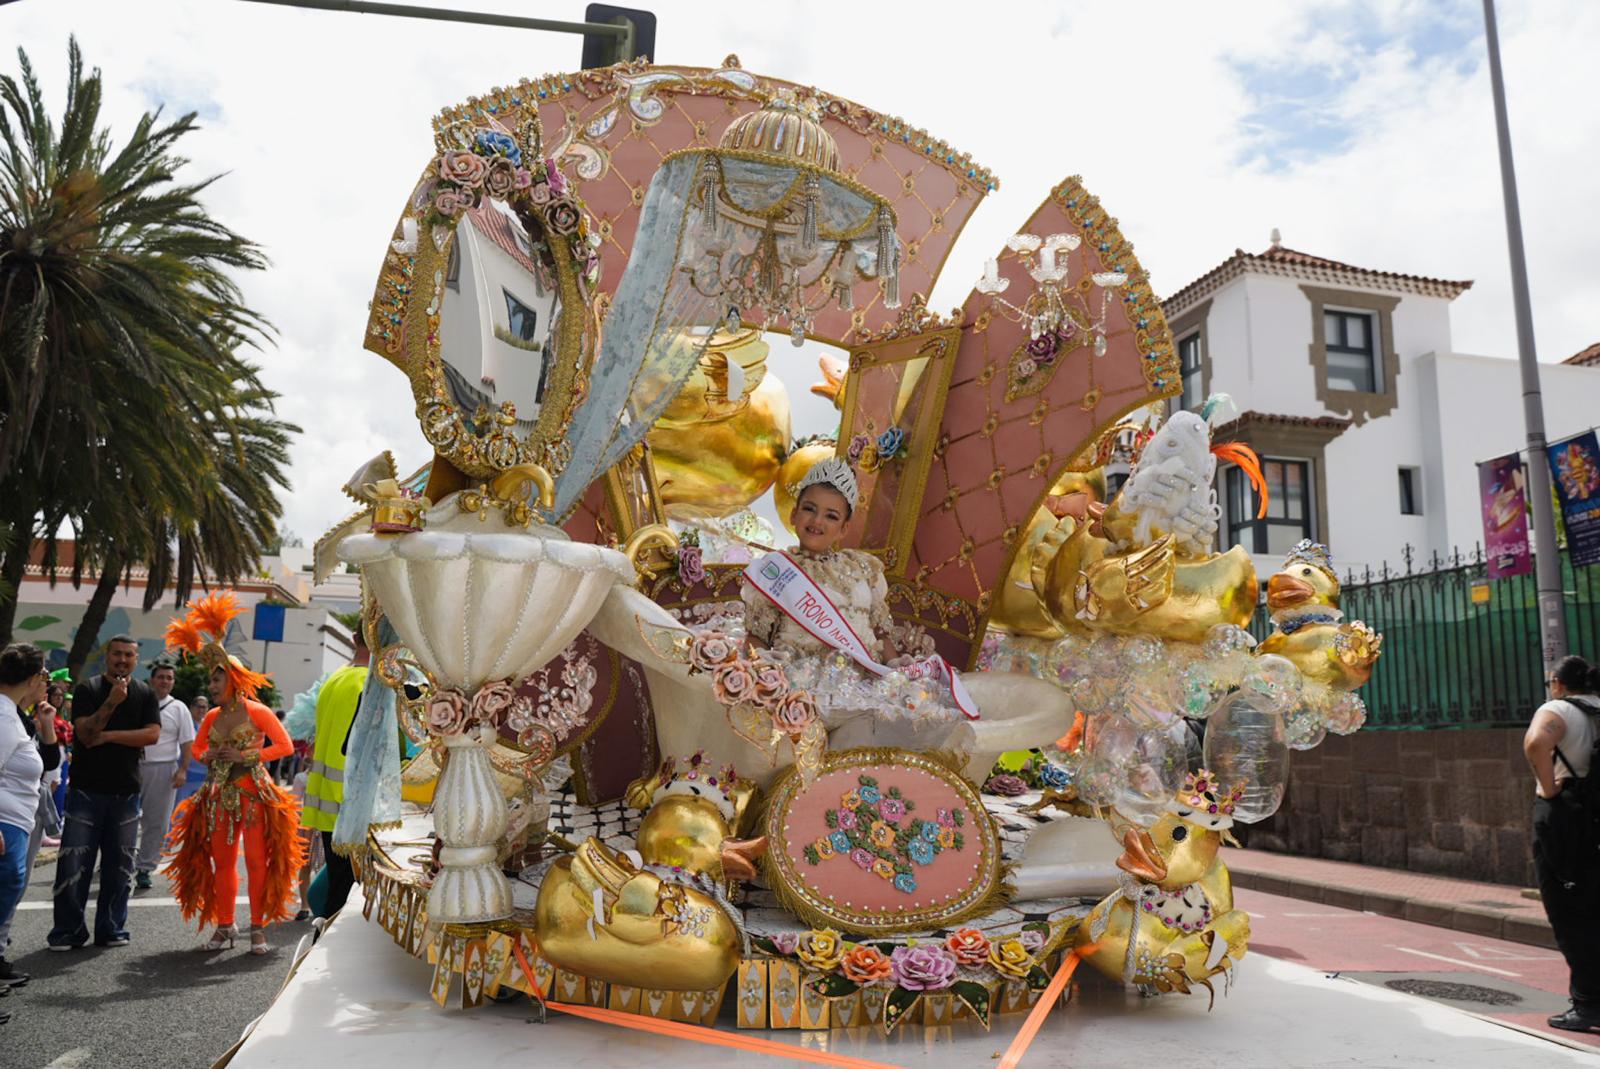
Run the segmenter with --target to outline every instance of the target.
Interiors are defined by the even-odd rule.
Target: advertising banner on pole
[[[1547,450],[1552,478],[1558,494],[1571,562],[1575,568],[1600,563],[1600,446],[1594,430],[1549,446]]]
[[[1520,454],[1514,453],[1479,464],[1480,502],[1484,531],[1487,574],[1490,579],[1506,578],[1528,574],[1533,569],[1528,540],[1528,516]]]

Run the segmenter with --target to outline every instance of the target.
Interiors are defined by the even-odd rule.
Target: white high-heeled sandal
[[[250,943],[249,952],[253,955],[265,955],[270,951],[270,947],[266,940],[266,929],[262,927],[252,927],[250,931]]]
[[[218,926],[207,943],[203,944],[199,949],[205,952],[216,952],[225,948],[230,949],[234,946],[237,930],[233,924],[224,926]]]

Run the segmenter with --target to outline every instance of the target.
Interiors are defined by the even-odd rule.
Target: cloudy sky
[[[737,52],[747,70],[811,84],[913,122],[963,148],[1000,175],[1003,187],[979,209],[950,260],[934,307],[958,304],[986,258],[1062,176],[1078,172],[1121,221],[1161,293],[1170,293],[1241,247],[1259,252],[1276,226],[1290,247],[1374,268],[1476,281],[1453,312],[1457,351],[1514,356],[1514,331],[1479,0],[1309,0],[972,4],[657,0],[659,60],[708,67]],[[346,510],[337,488],[359,462],[388,446],[406,467],[427,459],[403,377],[360,346],[366,307],[396,213],[431,148],[430,116],[490,87],[577,67],[581,44],[573,37],[291,9],[233,0],[25,0],[0,7],[0,40],[28,50],[59,112],[69,33],[106,77],[106,121],[122,136],[142,110],[199,111],[204,128],[182,145],[197,175],[227,172],[207,196],[214,215],[267,248],[274,268],[244,280],[248,297],[280,330],[262,360],[286,417],[302,425],[285,524],[310,541]],[[1600,339],[1595,191],[1600,161],[1600,4],[1590,0],[1502,0],[1501,29],[1541,358],[1556,361]],[[435,4],[581,20],[582,3],[432,0]],[[810,354],[785,378],[794,390],[812,380]]]

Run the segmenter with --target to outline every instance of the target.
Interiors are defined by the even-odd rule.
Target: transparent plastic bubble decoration
[[[1088,663],[1085,655],[1087,643],[1077,636],[1067,635],[1053,645],[1046,658],[1047,679],[1070,691],[1077,682],[1087,674]]]
[[[1327,733],[1321,710],[1302,702],[1284,716],[1286,742],[1292,750],[1311,750],[1323,741]]]
[[[1325,720],[1328,731],[1340,735],[1353,734],[1364,724],[1367,710],[1364,701],[1353,692],[1341,692],[1331,702],[1325,715]]]
[[[1169,727],[1141,732],[1136,739],[1132,752],[1122,765],[1113,804],[1120,813],[1148,827],[1171,808],[1188,769],[1187,748],[1188,727],[1180,721]]]
[[[1180,714],[1185,700],[1180,674],[1165,670],[1152,670],[1140,678],[1128,681],[1124,696],[1128,716],[1142,726],[1166,725]]]
[[[1267,654],[1254,659],[1244,676],[1241,687],[1251,690],[1265,698],[1276,709],[1281,713],[1287,712],[1299,702],[1303,678],[1294,663],[1279,655]]]
[[[1195,719],[1206,719],[1230,688],[1219,677],[1216,665],[1208,661],[1198,661],[1183,671],[1180,681],[1180,708],[1183,716]]]
[[[1208,658],[1222,659],[1231,655],[1248,653],[1255,648],[1256,641],[1245,629],[1229,624],[1219,624],[1210,629],[1202,645],[1203,652]]]
[[[1211,770],[1225,787],[1239,786],[1244,793],[1235,810],[1234,817],[1244,823],[1254,823],[1271,815],[1279,808],[1286,790],[1290,756],[1282,715],[1266,697],[1252,690],[1238,690],[1224,699],[1209,718],[1204,744],[1205,767]]]
[[[1139,728],[1126,718],[1118,715],[1102,715],[1091,718],[1087,723],[1085,749],[1091,757],[1102,759],[1116,766],[1124,765],[1133,756],[1141,733]]]
[[[1164,644],[1160,639],[1153,636],[1140,635],[1126,638],[1123,644],[1121,660],[1125,672],[1131,676],[1144,674],[1164,660]]]
[[[1119,774],[1117,767],[1104,759],[1088,754],[1079,764],[1075,783],[1080,799],[1091,805],[1110,806],[1116,800]]]

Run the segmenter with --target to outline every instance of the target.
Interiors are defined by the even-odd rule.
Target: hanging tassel
[[[840,310],[847,312],[852,311],[854,306],[853,295],[853,289],[843,281],[835,284],[835,299]]]
[[[804,185],[804,211],[800,237],[802,248],[815,249],[818,244],[818,217],[820,205],[820,180],[815,174],[807,174]]]
[[[1244,471],[1258,495],[1259,501],[1257,519],[1266,518],[1270,493],[1262,471],[1259,457],[1250,446],[1241,443],[1233,442],[1213,445],[1211,452],[1220,459],[1234,464]]]
[[[700,184],[701,214],[699,222],[699,230],[702,237],[709,239],[715,235],[718,220],[716,176],[711,168],[707,167],[702,173]]]
[[[891,216],[887,207],[881,207],[878,214],[878,273],[885,281],[885,304],[887,308],[894,309],[900,306],[898,267],[898,254]]]

